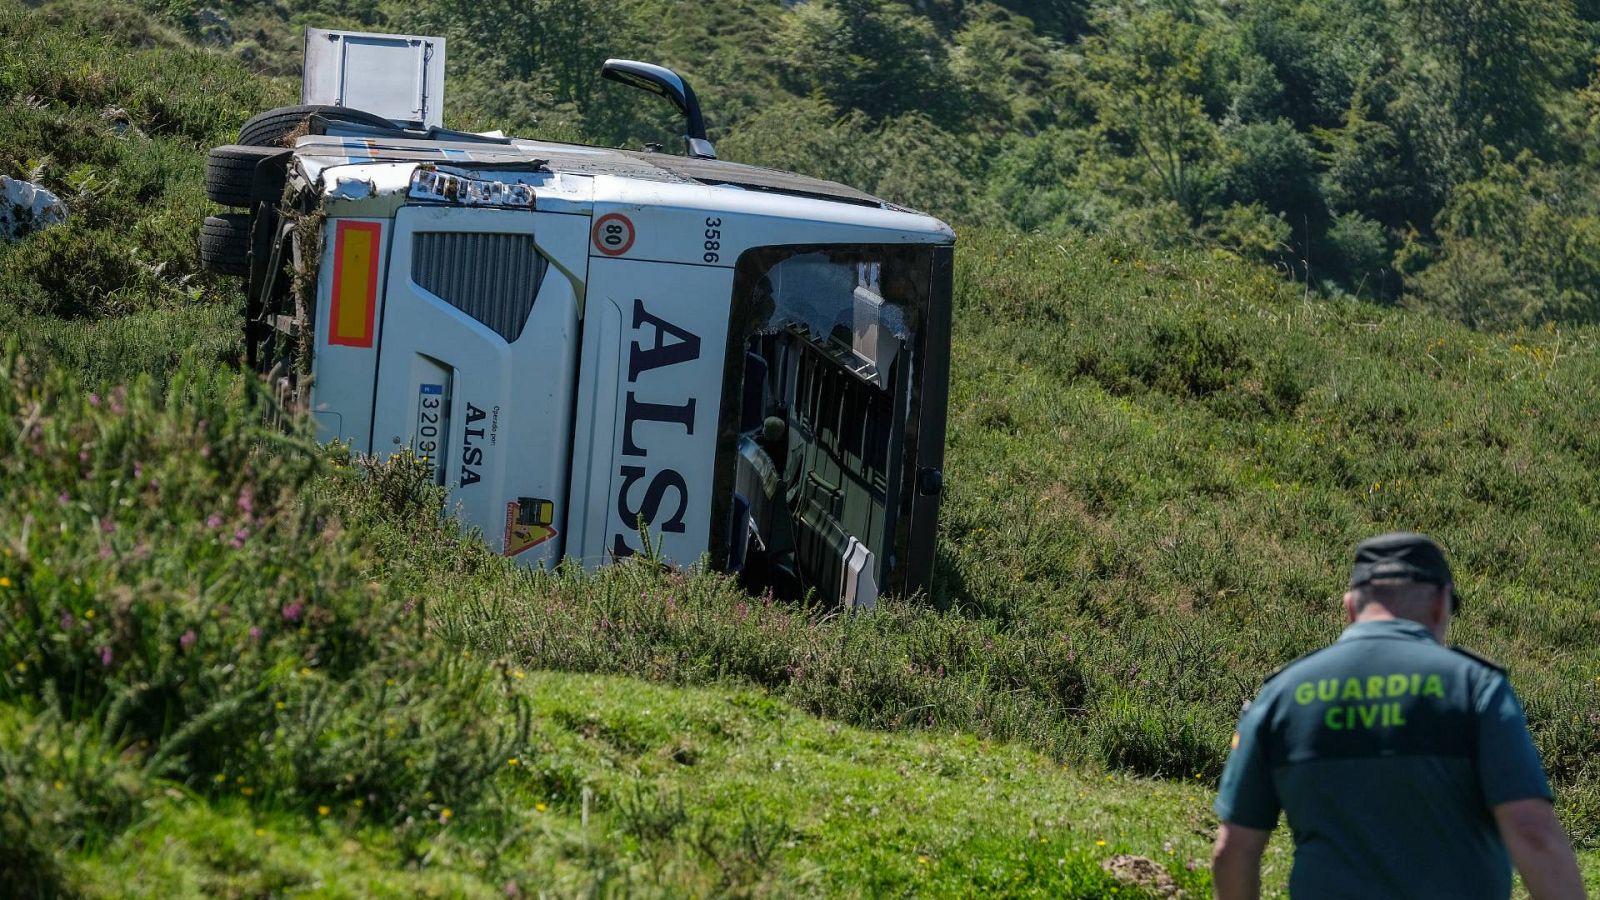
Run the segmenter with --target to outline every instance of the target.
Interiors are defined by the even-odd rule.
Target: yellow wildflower
[[[512,757],[507,759],[507,764],[510,766],[517,766],[520,764],[520,760],[516,757]]]
[[[8,577],[0,576],[0,588],[7,588],[11,587],[13,583]]]
[[[1107,842],[1103,839],[1096,840],[1096,846],[1102,846],[1100,847],[1106,846]]]
[[[545,803],[540,802],[535,804],[535,810],[542,813],[547,811],[548,807]]]
[[[254,795],[254,788],[249,786],[245,786],[240,789],[241,794],[248,797]]]
[[[94,619],[96,615],[96,611],[93,609],[89,609],[84,612],[84,618],[90,620]]]
[[[928,857],[920,854],[917,858],[917,863],[920,865],[927,865],[929,861]]]
[[[441,810],[440,816],[441,820],[447,820],[453,816],[453,811],[449,808],[445,808]]]
[[[258,828],[254,830],[255,837],[265,837],[266,833],[265,829]]]
[[[317,810],[319,816],[326,816],[330,814],[331,808],[326,805],[318,805]]]
[[[15,665],[15,670],[19,673],[24,673],[27,671],[27,667],[26,663],[18,661]]]

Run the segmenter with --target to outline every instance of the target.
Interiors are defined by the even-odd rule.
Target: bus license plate
[[[442,477],[445,433],[444,387],[440,384],[424,383],[419,386],[416,427],[414,433],[413,452],[422,463],[430,469],[436,484],[442,484]]]

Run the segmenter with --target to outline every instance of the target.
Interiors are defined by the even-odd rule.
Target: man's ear
[[[1349,591],[1344,594],[1342,598],[1342,605],[1345,615],[1345,620],[1347,624],[1355,623],[1357,616],[1356,600],[1354,591]]]
[[[1452,601],[1452,588],[1449,584],[1441,587],[1437,591],[1431,612],[1434,624],[1443,625],[1449,619]]]

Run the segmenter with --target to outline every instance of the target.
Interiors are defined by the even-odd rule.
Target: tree
[[[943,124],[951,124],[966,111],[965,97],[950,88],[954,80],[949,69],[948,47],[930,21],[897,3],[880,0],[813,0],[784,13],[776,38],[775,56],[784,66],[784,82],[799,95],[825,97],[838,109],[859,109],[876,120],[918,111]]]
[[[1212,32],[1162,9],[1103,20],[1104,32],[1083,42],[1087,92],[1096,112],[1094,131],[1109,147],[1124,147],[1157,195],[1174,203],[1192,220],[1198,220],[1217,156],[1219,131],[1207,108],[1220,106],[1217,96],[1226,80],[1221,55]]]
[[[1593,173],[1546,164],[1526,150],[1510,161],[1493,148],[1485,149],[1480,165],[1484,176],[1456,187],[1436,222],[1441,241],[1438,261],[1413,278],[1411,284],[1424,302],[1476,325],[1502,326],[1550,321],[1600,321],[1600,182]]]
[[[1548,144],[1548,104],[1573,74],[1575,19],[1572,0],[1390,0],[1409,84],[1398,101],[1443,164],[1451,181],[1475,175],[1481,146],[1542,149]]]

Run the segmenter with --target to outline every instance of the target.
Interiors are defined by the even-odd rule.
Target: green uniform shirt
[[[1422,624],[1404,620],[1379,620],[1350,625],[1335,644],[1291,664],[1267,682],[1241,718],[1236,746],[1225,768],[1214,810],[1221,821],[1271,831],[1285,810],[1296,847],[1289,892],[1297,900],[1324,898],[1507,898],[1511,887],[1511,864],[1489,809],[1507,801],[1552,796],[1519,702],[1502,670],[1468,653],[1442,647]]]

